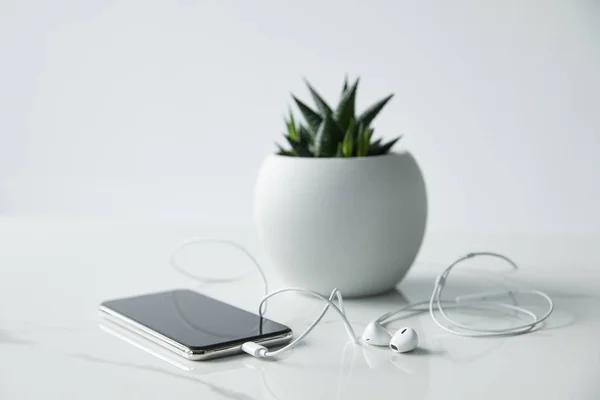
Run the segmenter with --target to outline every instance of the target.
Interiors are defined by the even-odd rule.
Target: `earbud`
[[[368,324],[363,333],[362,338],[365,343],[376,346],[388,346],[390,343],[390,339],[391,335],[381,324],[376,321],[373,321]]]
[[[417,347],[418,343],[418,336],[416,332],[413,328],[406,327],[400,329],[394,334],[389,342],[389,348],[393,351],[397,353],[401,353],[408,352],[413,350]]]
[[[408,352],[415,349],[418,344],[418,336],[416,332],[413,328],[408,327],[400,328],[392,337],[390,334],[378,321],[372,321],[367,326],[362,335],[362,339],[365,343],[376,346],[386,346],[396,353],[401,353]]]

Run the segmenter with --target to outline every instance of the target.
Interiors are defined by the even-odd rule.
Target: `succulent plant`
[[[357,116],[355,112],[355,106],[356,96],[359,78],[350,87],[346,77],[338,105],[335,109],[331,108],[308,82],[305,82],[315,103],[316,109],[311,108],[292,94],[293,99],[304,119],[304,123],[297,123],[291,110],[285,122],[288,133],[284,135],[291,149],[285,149],[277,144],[279,155],[303,157],[356,157],[380,155],[388,153],[392,147],[401,137],[385,142],[381,139],[373,140],[374,129],[370,126],[374,119],[393,96],[391,94],[369,107]]]

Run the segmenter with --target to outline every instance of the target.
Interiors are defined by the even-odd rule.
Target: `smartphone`
[[[173,290],[105,301],[98,308],[104,318],[187,359],[194,360],[205,360],[240,353],[242,344],[248,341],[253,341],[268,347],[287,344],[291,341],[293,334],[290,328],[284,325],[190,290]]]

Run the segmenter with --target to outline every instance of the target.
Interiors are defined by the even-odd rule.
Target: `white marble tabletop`
[[[260,250],[251,227],[193,224],[122,222],[0,217],[0,399],[58,398],[63,399],[154,399],[175,398],[229,399],[359,399],[392,398],[417,399],[600,399],[600,257],[596,251],[600,241],[593,235],[522,235],[428,234],[419,259],[397,291],[379,297],[347,301],[347,312],[359,333],[370,320],[409,301],[428,298],[435,277],[450,260],[469,251],[485,249],[504,252],[523,264],[520,272],[507,274],[505,268],[490,261],[464,267],[448,280],[448,296],[508,283],[521,287],[536,287],[553,295],[557,309],[543,330],[521,336],[491,339],[470,339],[448,335],[435,326],[425,312],[392,322],[391,328],[410,325],[419,331],[422,346],[414,354],[394,355],[386,349],[349,345],[342,324],[332,312],[304,343],[274,363],[242,355],[204,362],[187,361],[133,337],[115,327],[102,324],[96,312],[98,304],[104,299],[176,288],[190,288],[254,312],[262,291],[259,277],[243,257],[223,248],[210,248],[188,255],[189,267],[197,273],[229,282],[200,284],[178,274],[168,266],[169,250],[188,236],[216,236],[236,240],[246,245],[263,262],[272,290],[283,285]],[[268,315],[300,332],[322,305],[311,299],[291,294],[270,302]],[[462,316],[474,322],[481,321],[479,316]],[[519,299],[536,307],[532,299]]]

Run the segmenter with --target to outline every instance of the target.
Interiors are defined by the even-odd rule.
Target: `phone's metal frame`
[[[192,349],[165,336],[113,310],[103,305],[99,305],[99,311],[101,316],[111,322],[156,344],[181,356],[189,360],[198,361],[222,357],[235,354],[242,352],[241,347],[243,343],[230,345],[203,350]],[[256,340],[255,342],[265,346],[272,346],[283,345],[289,343],[293,337],[293,333],[290,329],[290,332],[275,335]]]

